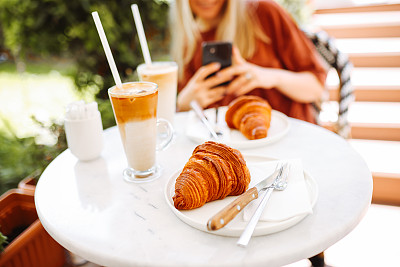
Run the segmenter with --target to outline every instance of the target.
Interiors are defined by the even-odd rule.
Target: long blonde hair
[[[244,0],[226,0],[221,18],[216,30],[216,40],[227,41],[233,42],[238,48],[242,56],[247,59],[253,56],[256,50],[256,39],[258,38],[265,42],[269,42],[269,39],[262,30],[255,15],[251,16],[248,6]],[[189,0],[176,0],[171,4],[170,11],[170,28],[172,37],[171,48],[171,55],[177,63],[179,67],[179,77],[183,78],[183,67],[190,62],[193,57],[196,47],[197,41],[200,37],[200,29],[195,17],[190,7]]]

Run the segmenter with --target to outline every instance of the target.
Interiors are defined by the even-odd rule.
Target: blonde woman
[[[229,104],[235,97],[245,94],[257,95],[267,99],[273,108],[292,117],[315,123],[314,113],[310,103],[320,99],[326,77],[326,71],[320,61],[312,44],[297,26],[288,13],[272,0],[245,1],[241,0],[176,0],[171,7],[172,54],[179,66],[179,82],[177,106],[180,111],[188,110],[190,101],[196,99],[204,108]],[[231,67],[221,70],[219,64],[213,63],[201,67],[201,45],[203,41],[229,41],[233,43],[232,59],[233,63]],[[232,81],[226,86],[217,86],[225,81]],[[217,75],[206,79],[211,74],[217,71]]]

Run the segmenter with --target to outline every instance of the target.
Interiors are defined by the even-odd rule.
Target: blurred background
[[[106,91],[114,82],[97,32],[91,15],[92,11],[98,11],[121,77],[123,81],[134,80],[136,67],[143,60],[130,6],[135,2],[139,5],[153,60],[162,60],[168,57],[169,44],[168,25],[168,10],[169,2],[160,0],[142,1],[123,0],[119,1],[77,0],[64,1],[60,0],[1,0],[0,5],[0,194],[13,187],[23,178],[34,173],[37,177],[52,159],[66,148],[66,144],[63,126],[63,118],[67,104],[75,100],[96,101],[102,114],[104,129],[115,124],[111,108]]]
[[[98,11],[120,75],[123,82],[137,80],[136,66],[144,62],[130,6],[134,3],[138,4],[153,61],[169,59],[168,9],[170,4],[169,0],[123,0],[117,1],[95,0],[23,0],[0,0],[0,194],[17,185],[20,180],[29,175],[39,176],[46,166],[61,152],[67,148],[64,132],[63,121],[66,104],[77,100],[96,101],[99,105],[104,129],[116,124],[113,115],[106,89],[115,84],[91,15],[92,11]],[[311,9],[306,0],[288,1],[280,0],[300,23],[306,22],[311,14]]]
[[[137,80],[136,66],[144,61],[142,55],[130,6],[136,2],[139,7],[152,59],[157,60],[170,60],[169,52],[168,11],[170,0],[121,0],[117,1],[95,0],[0,0],[0,195],[11,188],[15,188],[22,179],[30,176],[38,178],[47,165],[60,153],[67,148],[63,123],[66,105],[76,100],[94,101],[98,102],[104,129],[116,125],[106,91],[114,82],[98,35],[91,15],[92,11],[98,11],[122,81]],[[305,28],[322,29],[335,39],[339,49],[348,55],[354,66],[352,80],[355,91],[355,102],[351,104],[349,111],[352,138],[347,140],[366,161],[371,170],[374,181],[373,204],[365,218],[355,230],[325,252],[328,265],[343,266],[400,266],[400,248],[397,244],[400,234],[398,228],[400,218],[400,127],[400,0],[276,0],[290,13],[300,26]],[[337,113],[338,76],[331,71],[326,82],[330,100],[325,103],[330,114],[322,113],[325,119],[323,126],[329,128]],[[302,261],[292,266],[309,266],[309,261]]]

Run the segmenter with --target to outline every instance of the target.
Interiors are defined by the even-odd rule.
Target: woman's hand
[[[263,67],[253,64],[247,62],[242,58],[238,49],[234,46],[233,51],[233,66],[225,69],[218,72],[218,76],[225,77],[235,77],[227,87],[226,94],[231,94],[237,96],[243,95],[257,88],[269,89],[274,88],[278,89],[279,91],[293,100],[302,103],[309,103],[320,99],[324,89],[323,85],[318,80],[314,74],[310,72],[294,72],[289,70]]]
[[[277,82],[274,75],[276,71],[275,69],[261,67],[254,64],[249,63],[243,59],[237,47],[234,47],[232,56],[233,62],[233,66],[226,69],[218,73],[220,76],[235,77],[235,79],[228,85],[226,94],[232,94],[236,96],[243,95],[251,91],[256,88],[260,88],[269,89],[275,87]]]
[[[196,99],[200,106],[205,107],[209,105],[222,99],[225,95],[226,87],[224,86],[217,86],[220,84],[225,82],[229,80],[229,77],[221,76],[217,74],[211,77],[207,78],[210,74],[217,72],[220,68],[220,63],[211,63],[201,67],[193,76],[189,81],[183,90],[179,93],[177,101],[178,110],[183,111],[190,109],[190,102]]]

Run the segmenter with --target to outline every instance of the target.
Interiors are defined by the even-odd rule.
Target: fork
[[[282,191],[286,189],[287,185],[288,176],[290,168],[290,164],[286,163],[283,168],[284,170],[280,172],[275,180],[271,186],[267,187],[265,194],[262,199],[260,203],[249,222],[238,240],[237,245],[245,248],[248,244],[257,224],[262,214],[267,202],[268,201],[273,190]]]
[[[223,135],[223,133],[220,128],[219,123],[219,109],[217,106],[215,109],[216,113],[215,114],[215,129],[214,129],[217,135],[218,137],[219,135],[219,137]]]

